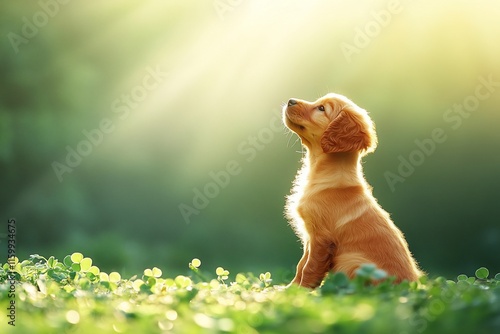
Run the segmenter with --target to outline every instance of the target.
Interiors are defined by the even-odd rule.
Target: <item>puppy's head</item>
[[[365,110],[361,108],[345,97],[341,95],[330,93],[313,102],[310,102],[298,99],[290,99],[283,109],[283,116],[284,122],[289,129],[294,132],[300,137],[302,142],[307,148],[311,150],[319,148],[325,153],[352,152],[358,152],[365,154],[374,151],[377,145],[377,139],[373,123]]]

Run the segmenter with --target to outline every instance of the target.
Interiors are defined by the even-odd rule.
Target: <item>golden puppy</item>
[[[302,242],[304,251],[303,255],[297,266],[296,275],[292,282],[310,288],[316,288],[330,270],[346,273],[349,277],[353,277],[356,271],[362,264],[371,263],[384,270],[391,276],[396,276],[396,283],[405,280],[415,281],[422,274],[412,256],[402,233],[391,220],[388,213],[382,209],[373,196],[371,190],[362,173],[361,157],[375,149],[377,145],[377,140],[374,126],[366,111],[345,97],[331,93],[313,102],[291,98],[283,109],[283,119],[287,127],[298,135],[307,152],[303,160],[303,167],[297,174],[291,194],[287,199],[286,212],[292,226]]]

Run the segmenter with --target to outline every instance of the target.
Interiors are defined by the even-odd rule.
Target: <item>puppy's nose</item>
[[[293,99],[289,99],[288,104],[288,106],[292,106],[297,104],[297,101]]]

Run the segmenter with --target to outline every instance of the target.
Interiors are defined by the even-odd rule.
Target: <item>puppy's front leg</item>
[[[302,275],[299,285],[310,288],[314,288],[318,286],[332,267],[332,250],[331,243],[315,239],[311,239],[309,245],[309,252],[307,260],[302,270]]]
[[[295,277],[294,278],[290,284],[300,284],[300,283],[302,279],[302,275],[303,269],[308,260],[309,256],[309,242],[305,241],[307,242],[304,242],[304,250],[303,255],[299,262],[297,266],[296,273]]]

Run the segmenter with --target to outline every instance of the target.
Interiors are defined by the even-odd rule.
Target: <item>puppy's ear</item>
[[[327,129],[322,136],[321,141],[322,148],[325,153],[348,152],[360,151],[364,154],[374,151],[377,144],[377,140],[373,124],[370,118],[362,113],[354,112],[348,109],[344,109],[339,114],[329,125]]]

